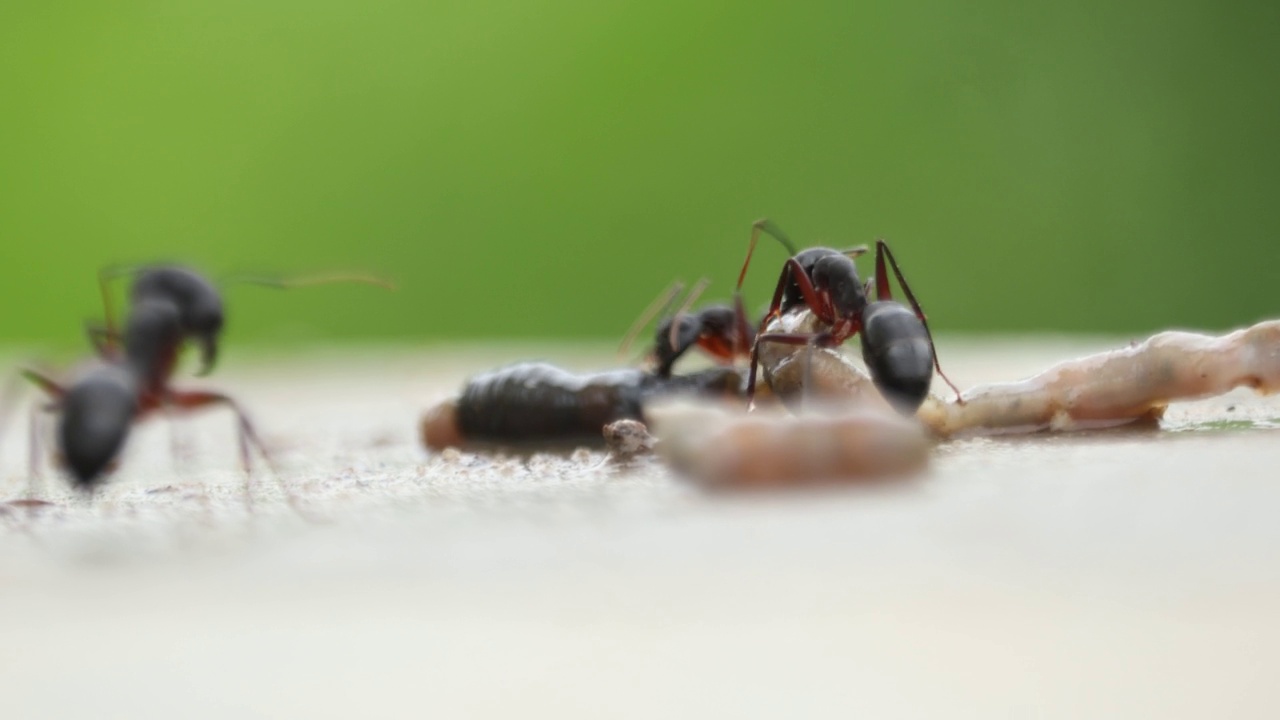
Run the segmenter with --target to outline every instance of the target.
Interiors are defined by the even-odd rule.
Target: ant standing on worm
[[[843,251],[824,247],[809,248],[798,252],[787,236],[767,218],[754,222],[750,245],[738,281],[739,293],[761,231],[778,240],[791,255],[783,266],[770,307],[762,321],[753,348],[747,390],[749,407],[753,402],[760,343],[768,342],[833,348],[861,332],[862,356],[878,389],[901,413],[913,414],[927,396],[934,369],[960,398],[959,390],[942,371],[924,313],[901,272],[885,240],[877,240],[875,278],[863,286],[852,258],[867,252],[865,246]],[[830,328],[817,334],[766,332],[769,322],[790,310],[805,307]],[[886,268],[886,259],[907,299],[909,308],[893,300]],[[876,293],[875,301],[867,301],[873,285]]]

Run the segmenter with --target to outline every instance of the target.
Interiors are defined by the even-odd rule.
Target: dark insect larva
[[[741,374],[734,368],[714,368],[687,375],[664,377],[637,369],[623,369],[580,375],[546,363],[520,363],[472,377],[458,398],[436,406],[423,418],[422,433],[425,446],[436,449],[471,444],[581,446],[601,446],[604,442],[602,427],[620,419],[644,420],[644,403],[661,396],[688,395],[741,398]]]

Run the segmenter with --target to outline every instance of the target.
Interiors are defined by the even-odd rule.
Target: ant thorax
[[[154,378],[168,375],[172,367],[178,346],[182,338],[179,309],[171,302],[160,300],[145,300],[136,304],[129,317],[124,332],[124,341],[126,360],[132,372],[138,377],[149,383]]]

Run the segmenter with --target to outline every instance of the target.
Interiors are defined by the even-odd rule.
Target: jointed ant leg
[[[905,279],[887,243],[882,239],[877,239],[875,286],[878,300],[892,300],[890,287],[885,266],[885,258],[888,258],[889,264],[913,311],[923,324],[933,357],[936,371],[956,394],[957,402],[963,404],[961,393],[956,385],[949,379],[941,368],[933,338],[927,322],[927,318]]]
[[[117,358],[123,341],[119,334],[102,325],[90,322],[86,324],[86,334],[96,353],[100,357],[109,360]]]
[[[807,346],[802,378],[801,409],[807,407],[808,399],[812,385],[812,354],[815,349],[825,347],[832,347],[834,336],[831,332],[820,332],[818,333],[765,333],[758,336],[756,347],[763,342],[776,342],[782,344]]]
[[[48,404],[38,404],[33,406],[29,417],[28,440],[28,495],[34,499],[38,490],[37,481],[41,479],[39,456],[41,452],[40,443],[40,414],[55,411],[66,392],[65,388],[59,383],[39,372],[29,369],[22,369],[19,374],[36,385],[51,398]]]
[[[63,386],[40,372],[28,369],[20,370],[20,375],[30,381],[37,386],[54,400],[59,400],[65,395],[66,391]]]
[[[40,457],[42,451],[40,438],[41,434],[41,416],[56,409],[56,405],[39,405],[33,405],[29,413],[28,428],[28,465],[27,498],[37,500],[43,489],[43,477],[41,468]]]
[[[746,312],[741,292],[734,293],[734,305],[735,327],[732,351],[735,359],[735,366],[738,358],[747,352],[746,344],[750,343],[753,335]]]
[[[825,322],[833,323],[835,319],[830,297],[826,292],[816,290],[800,264],[792,257],[787,260],[783,267],[768,311],[761,321],[753,347],[751,367],[749,372],[747,393],[748,397],[748,410],[753,406],[755,387],[756,369],[759,353],[759,343],[770,321],[779,316],[783,296],[788,279],[794,279],[799,287],[806,303],[814,315]]]
[[[279,474],[272,458],[247,416],[234,399],[224,394],[204,391],[170,391],[165,398],[166,402],[176,408],[187,410],[193,410],[215,405],[227,406],[234,414],[237,420],[239,448],[242,467],[246,473],[246,493],[252,478],[250,458],[251,447],[256,450],[283,493],[286,501],[293,510],[304,518],[308,515],[302,511],[296,499]]]

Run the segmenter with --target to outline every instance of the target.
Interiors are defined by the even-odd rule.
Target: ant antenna
[[[291,277],[284,277],[242,274],[231,274],[220,279],[219,286],[225,286],[235,284],[249,284],[280,289],[287,289],[339,283],[356,283],[376,286],[393,291],[397,289],[394,283],[384,278],[374,275],[362,273],[343,273],[339,272]]]
[[[798,251],[788,236],[768,218],[762,218],[752,223],[752,232],[748,251],[738,279],[737,289],[740,291],[745,279],[746,274],[761,232],[768,234],[784,246],[791,258],[797,255]]]
[[[120,264],[104,266],[98,271],[100,292],[103,305],[105,327],[103,336],[108,344],[113,343],[113,338],[118,339],[119,333],[116,325],[110,283],[120,278],[134,276],[147,269],[150,265],[131,265]]]
[[[628,330],[618,350],[619,356],[625,356],[635,338],[643,328],[647,326],[652,319],[666,310],[684,288],[684,283],[678,279],[673,282],[648,305]]]
[[[709,284],[709,278],[703,277],[698,280],[690,291],[685,300],[677,310],[673,317],[669,332],[669,346],[673,348],[676,346],[680,319],[689,309]]]

